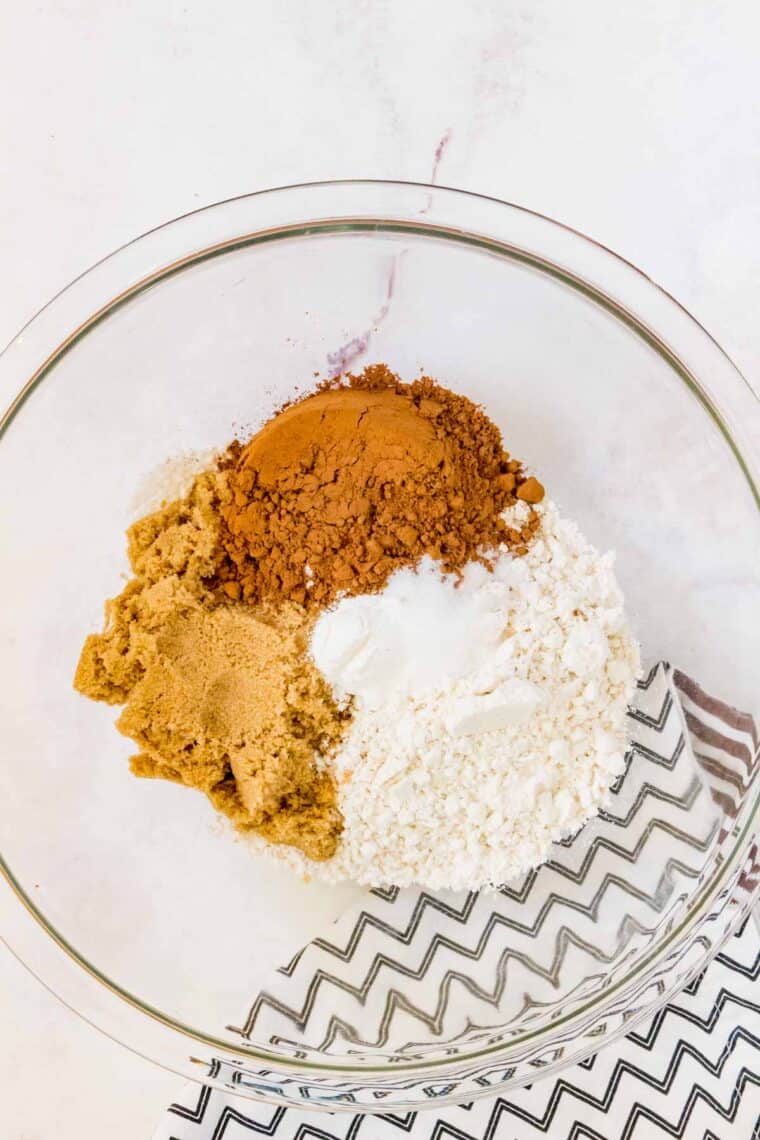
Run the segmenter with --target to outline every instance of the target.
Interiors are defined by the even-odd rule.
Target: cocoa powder
[[[533,519],[519,531],[506,526],[501,513],[518,498],[533,504],[543,498],[543,489],[504,448],[499,430],[478,405],[424,377],[406,384],[383,365],[374,365],[361,374],[330,383],[282,411],[244,446],[233,444],[223,462],[227,476],[222,497],[222,543],[226,556],[217,577],[228,598],[252,602],[279,598],[322,607],[341,595],[379,591],[396,568],[415,564],[424,553],[439,561],[445,572],[457,572],[471,559],[488,562],[489,552],[502,543],[522,553],[536,525]]]

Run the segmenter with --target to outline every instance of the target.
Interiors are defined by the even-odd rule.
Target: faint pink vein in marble
[[[397,265],[400,255],[395,255],[392,260],[387,281],[385,300],[370,326],[362,333],[354,337],[335,351],[327,353],[328,371],[328,377],[334,378],[344,374],[368,349],[372,334],[387,316],[390,309],[395,287]]]
[[[434,153],[434,158],[431,173],[430,181],[432,185],[436,184],[439,169],[442,158],[452,136],[452,129],[448,128],[444,133],[439,141]]]
[[[434,153],[430,179],[430,185],[436,185],[440,165],[445,151],[451,139],[453,133],[451,128],[448,128],[441,137],[435,149]],[[425,206],[420,210],[420,214],[427,214],[432,206],[432,194],[428,193],[427,200]]]
[[[373,333],[386,318],[389,312],[395,288],[397,266],[403,252],[393,257],[389,272],[384,302],[371,324],[365,331],[349,340],[336,350],[327,353],[328,377],[335,378],[345,374],[368,349]],[[431,185],[435,185],[443,156],[452,136],[452,128],[447,128],[435,148],[430,180]],[[432,195],[428,195],[426,205],[420,210],[420,214],[426,214],[432,206]]]

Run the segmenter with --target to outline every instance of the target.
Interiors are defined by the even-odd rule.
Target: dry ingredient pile
[[[543,486],[504,450],[499,431],[480,407],[425,377],[406,385],[382,364],[326,385],[282,410],[245,444],[235,441],[196,476],[187,494],[140,520],[127,532],[132,579],[106,606],[105,630],[86,638],[74,685],[92,698],[124,706],[116,726],[138,744],[130,766],[138,776],[163,777],[203,791],[254,845],[328,881],[477,888],[499,884],[547,858],[551,842],[578,829],[603,803],[624,762],[626,709],[640,665],[609,556],[598,554],[544,496]]]
[[[405,385],[384,366],[375,365],[338,386],[332,385],[282,411],[243,448],[231,448],[232,469],[222,511],[225,523],[224,546],[230,562],[224,574],[228,596],[254,602],[274,597],[323,606],[343,593],[358,594],[379,590],[398,567],[413,565],[426,553],[450,573],[503,542],[523,551],[533,529],[532,517],[521,527],[507,527],[501,513],[518,499],[537,503],[544,490],[504,449],[498,429],[477,405],[426,378]]]

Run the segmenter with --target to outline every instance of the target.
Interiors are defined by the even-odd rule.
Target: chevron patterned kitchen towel
[[[483,981],[466,992],[468,1039],[495,1032],[498,1025],[540,1014],[551,999],[567,1004],[582,1000],[602,975],[614,978],[655,930],[667,929],[699,878],[758,763],[758,737],[752,719],[707,695],[685,675],[659,664],[642,682],[631,716],[632,749],[610,809],[582,831],[582,840],[558,844],[548,865],[497,895],[376,890],[282,968],[257,996],[239,1032],[289,1047],[333,1051],[389,1048],[390,1033],[399,1052],[461,1035],[465,1028],[459,974]],[[497,1097],[454,1108],[377,1116],[311,1113],[256,1104],[217,1090],[190,1085],[181,1104],[172,1105],[154,1140],[232,1140],[249,1135],[350,1140],[355,1137],[472,1138],[592,1137],[610,1140],[664,1136],[713,1137],[724,1140],[754,1137],[760,1109],[760,937],[751,920],[707,970],[672,1002],[622,1040],[562,1073]],[[517,969],[528,984],[505,986],[506,972]],[[402,978],[405,993],[400,1017],[393,1004]],[[610,910],[610,884],[620,900],[619,913]],[[516,992],[524,999],[521,1009],[508,1004]],[[760,868],[757,858],[751,863],[752,888]],[[562,914],[570,898],[574,925]],[[555,952],[572,944],[573,955]]]
[[[258,1104],[211,1088],[188,1084],[178,1102],[170,1107],[153,1140],[252,1140],[255,1136],[286,1140],[470,1140],[654,1140],[673,1136],[689,1140],[760,1140],[760,935],[751,918],[704,972],[672,1002],[627,1037],[554,1078],[543,1079],[509,1094],[443,1110],[377,1116],[313,1113]]]
[[[337,1055],[379,1049],[402,1060],[417,1049],[450,1042],[454,1048],[481,1038],[493,1045],[500,1026],[536,1027],[558,1011],[581,1005],[601,985],[610,986],[680,913],[712,859],[723,814],[713,795],[723,795],[735,773],[721,756],[719,789],[704,777],[693,749],[687,747],[682,696],[670,669],[659,665],[642,681],[630,717],[632,746],[610,806],[574,837],[554,845],[550,861],[496,893],[389,889],[372,891],[275,974],[255,998],[240,1033],[287,1048]]]

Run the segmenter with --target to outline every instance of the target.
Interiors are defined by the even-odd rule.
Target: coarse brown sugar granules
[[[472,559],[488,560],[488,552],[503,543],[522,553],[536,525],[533,519],[518,531],[505,525],[501,513],[519,498],[534,504],[543,497],[543,489],[504,449],[499,431],[478,405],[424,377],[407,385],[382,364],[327,385],[275,415],[245,446],[233,445],[224,460],[228,482],[222,492],[222,541],[227,557],[218,577],[229,598],[253,602],[283,597],[308,605],[325,606],[341,594],[378,591],[398,567],[415,564],[424,553],[438,560],[446,572],[456,572]]]
[[[137,521],[127,531],[128,556],[133,576],[120,595],[106,603],[105,632],[87,638],[80,658],[74,685],[92,698],[114,704],[123,703],[144,671],[143,656],[146,651],[146,639],[152,638],[171,609],[214,603],[205,582],[218,572],[221,557],[218,489],[222,477],[214,470],[196,477],[188,495]]]
[[[226,601],[221,605],[205,584],[219,566],[217,497],[221,476],[212,471],[197,478],[189,496],[136,523],[128,532],[130,559],[134,575],[120,595],[107,603],[105,631],[86,639],[75,676],[75,687],[92,698],[125,705],[116,725],[142,749],[130,762],[136,775],[168,778],[201,790],[243,830],[254,830],[272,842],[293,844],[314,860],[333,855],[341,828],[333,779],[318,761],[337,745],[347,721],[306,652],[308,624],[303,608],[291,602],[277,607],[250,607]]]
[[[324,681],[306,656],[302,642],[303,610],[291,603],[275,614],[265,614],[237,605],[170,613],[157,636],[145,672],[130,694],[117,726],[143,749],[134,769],[145,776],[152,761],[156,766],[155,775],[164,775],[201,789],[242,828],[255,830],[272,841],[293,844],[314,860],[333,855],[341,825],[332,778],[318,767],[315,758],[330,751],[342,734],[343,720]]]

